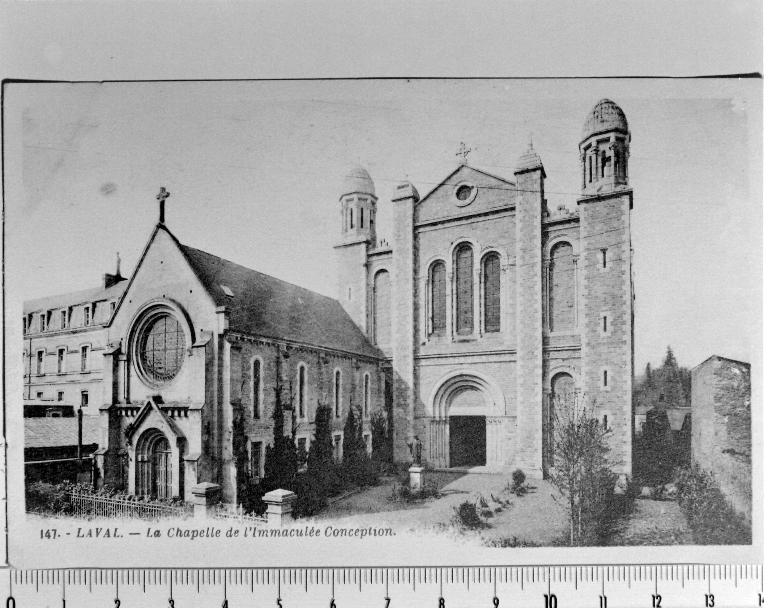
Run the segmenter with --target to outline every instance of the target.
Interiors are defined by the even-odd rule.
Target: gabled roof
[[[230,330],[248,334],[303,343],[377,358],[382,356],[379,350],[373,346],[336,300],[205,252],[185,245],[178,245],[195,273],[217,306],[225,306],[230,310]]]
[[[126,287],[127,281],[124,280],[107,288],[99,287],[56,295],[25,301],[23,305],[23,310],[25,314],[33,312],[64,308],[80,304],[104,300],[119,299]]]
[[[77,446],[78,436],[77,417],[33,417],[24,419],[24,448],[30,448]],[[99,444],[99,417],[84,415],[83,420],[83,445]]]
[[[511,191],[516,187],[516,183],[506,179],[465,164],[461,164],[435,186],[417,203],[420,204],[427,200],[430,196],[447,183],[449,183],[456,174],[463,171],[464,172],[470,173],[474,172],[486,177],[498,180],[512,186]]]

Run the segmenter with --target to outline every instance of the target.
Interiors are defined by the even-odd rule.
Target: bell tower
[[[585,121],[581,142],[579,146],[582,172],[582,192],[586,195],[608,192],[628,186],[628,174],[629,146],[631,137],[625,114],[617,104],[608,99],[602,99],[595,105]]]
[[[337,299],[362,331],[367,334],[366,320],[367,316],[367,255],[369,247],[375,246],[376,236],[376,211],[377,199],[374,184],[367,170],[360,166],[354,166],[344,176],[339,199],[340,221],[340,240],[335,247],[337,264]]]
[[[582,166],[582,195],[577,201],[579,212],[580,254],[577,263],[580,294],[580,322],[582,365],[582,389],[595,409],[595,414],[611,432],[609,438],[615,470],[627,474],[631,473],[632,422],[631,410],[634,363],[634,300],[632,278],[631,212],[633,205],[633,193],[628,182],[628,168],[630,133],[626,117],[621,108],[611,100],[603,99],[596,104],[587,116],[579,149]]]

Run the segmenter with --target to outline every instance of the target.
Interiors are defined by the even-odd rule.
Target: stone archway
[[[427,427],[427,458],[430,464],[439,468],[484,466],[501,464],[503,439],[501,417],[504,412],[504,397],[495,382],[480,373],[459,372],[448,375],[438,382],[430,398],[432,416]]]

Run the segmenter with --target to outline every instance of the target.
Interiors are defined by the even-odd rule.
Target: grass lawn
[[[450,528],[460,532],[450,523],[454,517],[454,507],[465,501],[477,502],[482,495],[494,515],[487,518],[488,528],[461,531],[485,543],[515,537],[518,543],[549,545],[562,535],[567,526],[567,515],[558,491],[547,481],[535,480],[527,482],[532,486],[530,492],[519,497],[505,491],[510,475],[478,473],[428,472],[427,483],[435,485],[440,492],[440,497],[413,501],[393,500],[393,486],[401,485],[396,478],[384,478],[381,484],[345,498],[331,505],[315,518],[358,525],[390,525],[397,528],[414,530]],[[501,499],[501,503],[494,501],[491,496]]]

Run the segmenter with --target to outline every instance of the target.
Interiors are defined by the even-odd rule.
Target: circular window
[[[154,384],[160,384],[171,380],[176,376],[182,365],[185,348],[185,338],[183,330],[177,319],[169,313],[164,312],[148,317],[138,336],[137,351],[139,368],[148,381]]]
[[[464,206],[469,204],[473,201],[477,194],[477,187],[471,184],[465,183],[459,183],[454,190],[454,195],[459,206]]]

